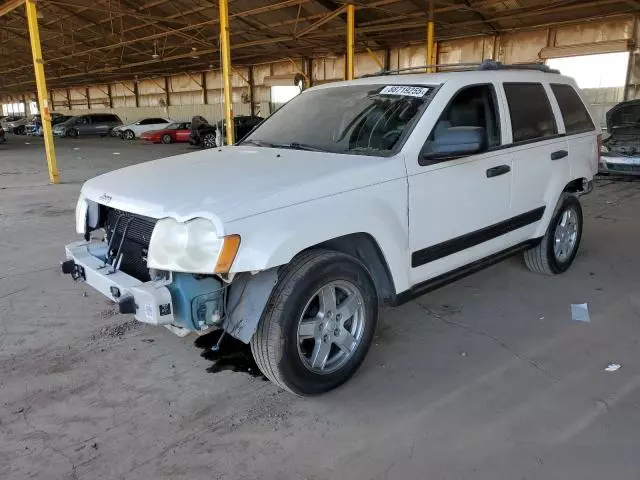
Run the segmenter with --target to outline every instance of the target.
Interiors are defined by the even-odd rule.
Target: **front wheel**
[[[79,133],[76,128],[72,128],[67,131],[66,135],[71,138],[75,138],[78,137]]]
[[[333,251],[315,250],[298,255],[283,271],[251,343],[252,352],[256,362],[263,374],[279,386],[293,393],[304,396],[326,392],[339,386],[353,375],[364,359],[372,341],[378,317],[376,292],[369,271],[354,257]]]
[[[121,138],[124,140],[134,140],[135,138],[135,134],[132,130],[128,129],[123,132]]]
[[[571,194],[563,194],[544,236],[538,245],[524,252],[524,260],[527,267],[532,271],[546,275],[553,275],[565,272],[570,267],[574,260],[578,250],[582,235],[583,219],[582,209],[578,198]]]
[[[213,148],[217,146],[216,143],[215,134],[213,133],[208,133],[203,137],[202,142],[204,147],[207,148]]]
[[[172,138],[170,134],[166,134],[161,137],[161,142],[164,144],[169,144],[172,142]]]

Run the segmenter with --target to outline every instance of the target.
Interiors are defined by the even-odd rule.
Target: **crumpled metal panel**
[[[245,343],[249,343],[257,327],[268,300],[278,280],[277,273],[277,267],[254,274],[248,273],[237,274],[229,288],[226,317],[223,323],[224,329],[232,336]]]

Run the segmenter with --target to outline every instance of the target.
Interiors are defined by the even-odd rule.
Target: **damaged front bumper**
[[[218,277],[172,272],[165,272],[164,278],[144,282],[115,268],[106,260],[108,245],[98,242],[78,241],[65,246],[66,261],[62,262],[62,272],[71,275],[74,280],[85,282],[110,299],[117,303],[120,313],[133,314],[138,321],[167,328],[182,337],[192,331],[201,332],[213,328],[222,328],[232,336],[248,344],[256,329],[266,304],[278,279],[277,268],[253,273],[247,272],[236,274],[232,282],[224,284]]]
[[[138,321],[155,325],[173,325],[176,321],[174,314],[174,305],[168,285],[170,281],[166,280],[143,282],[121,271],[114,269],[103,260],[107,248],[84,241],[78,241],[65,246],[66,261],[62,263],[62,270],[64,274],[69,274],[77,281],[84,281],[105,296],[118,304],[119,312],[125,314],[133,314]]]

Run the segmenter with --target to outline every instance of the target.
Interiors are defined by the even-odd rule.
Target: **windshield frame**
[[[388,81],[379,83],[343,83],[339,85],[325,86],[316,89],[312,88],[305,90],[292,100],[299,98],[311,91],[318,91],[326,89],[333,89],[358,85],[365,86],[372,89],[377,88],[383,88],[390,85],[399,85],[409,87],[414,87],[429,88],[429,92],[425,95],[423,103],[414,117],[408,122],[406,127],[393,147],[386,151],[364,151],[360,150],[348,151],[332,151],[328,150],[320,152],[339,155],[359,155],[364,156],[386,158],[395,156],[401,151],[415,129],[416,126],[425,113],[440,88],[442,84],[409,83]],[[287,102],[253,128],[237,145],[257,146],[250,141],[249,136],[257,132],[261,126],[268,122],[277,115],[281,115],[289,103]],[[259,139],[253,139],[254,141],[261,140],[267,142],[267,140]],[[387,78],[385,76],[379,79],[382,80]],[[390,75],[390,80],[394,77]],[[258,147],[261,148],[270,148],[268,147]]]

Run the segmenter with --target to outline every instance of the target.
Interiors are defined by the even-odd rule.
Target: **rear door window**
[[[571,134],[581,133],[594,130],[595,127],[585,106],[577,93],[572,86],[564,84],[551,84],[551,88],[557,101],[564,121],[566,133]]]
[[[558,132],[553,111],[546,92],[541,83],[504,83],[503,85],[509,109],[514,143],[541,140],[556,135]]]

